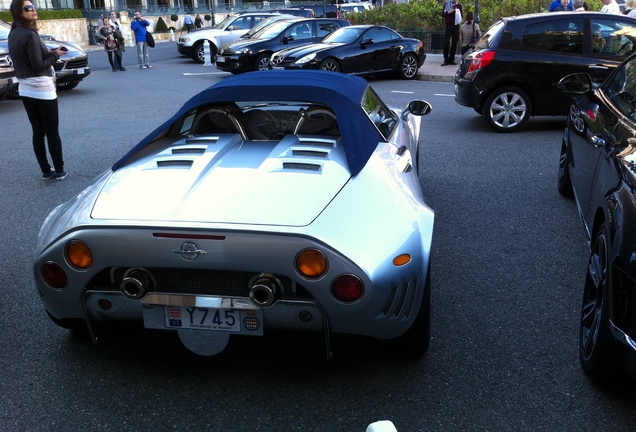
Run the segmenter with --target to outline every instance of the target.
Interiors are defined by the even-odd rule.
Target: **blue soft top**
[[[177,120],[190,110],[201,105],[216,102],[273,101],[300,101],[327,105],[335,112],[349,168],[352,175],[356,175],[364,166],[379,142],[384,140],[361,107],[362,98],[368,84],[364,79],[337,73],[321,71],[259,71],[229,77],[191,98],[175,115],[145,138],[113,166],[112,170],[117,170],[133,155],[159,136]]]

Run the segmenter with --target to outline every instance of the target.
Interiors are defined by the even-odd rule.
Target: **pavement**
[[[442,66],[443,60],[443,55],[427,53],[426,61],[418,71],[416,79],[423,81],[452,82],[458,67],[458,65],[452,65]],[[99,45],[89,45],[81,47],[86,51],[103,50],[103,46]],[[461,56],[457,55],[455,61],[458,62],[461,60]],[[162,43],[169,42],[171,41],[157,41],[157,43]]]

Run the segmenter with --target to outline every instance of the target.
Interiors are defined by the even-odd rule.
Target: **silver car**
[[[95,340],[102,329],[117,322],[143,321],[145,327],[176,331],[185,347],[201,355],[215,355],[225,348],[231,336],[259,336],[280,329],[322,333],[331,356],[330,337],[333,333],[366,336],[386,341],[394,351],[419,355],[428,349],[430,320],[430,258],[434,213],[423,201],[417,164],[420,118],[432,109],[426,101],[414,101],[401,111],[388,108],[364,79],[322,71],[260,71],[227,78],[191,99],[182,109],[72,199],[56,208],[46,219],[39,234],[33,268],[39,296],[53,321],[64,328],[89,329]]]

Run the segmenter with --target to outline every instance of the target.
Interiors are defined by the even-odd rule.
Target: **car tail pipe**
[[[153,290],[155,285],[155,281],[153,276],[148,270],[140,268],[133,268],[135,269],[130,269],[125,273],[120,285],[120,289],[123,295],[128,298],[134,300],[138,300],[146,296],[149,292]]]
[[[269,274],[262,274],[257,276],[250,281],[249,292],[249,300],[255,305],[261,307],[269,307],[279,298],[282,284],[281,284],[280,280],[273,275]]]

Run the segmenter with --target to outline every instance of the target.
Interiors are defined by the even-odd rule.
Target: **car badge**
[[[203,250],[198,248],[197,245],[191,242],[184,242],[179,250],[172,250],[173,253],[177,253],[181,255],[183,259],[190,260],[194,260],[198,258],[199,254],[206,254],[207,252]]]

